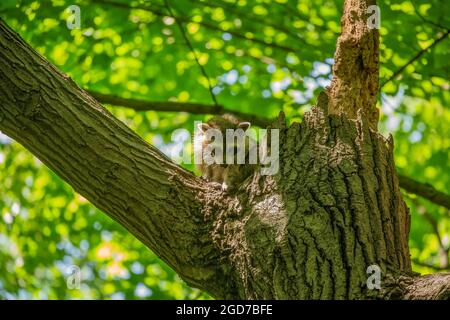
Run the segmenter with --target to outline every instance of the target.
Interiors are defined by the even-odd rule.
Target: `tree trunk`
[[[409,214],[400,194],[392,153],[393,142],[374,131],[362,111],[350,120],[344,112],[328,115],[328,106],[334,104],[325,93],[321,95],[317,106],[307,115],[302,123],[286,127],[282,114],[272,127],[280,130],[280,171],[274,176],[261,176],[258,172],[243,185],[235,197],[210,187],[208,183],[177,166],[116,119],[70,79],[39,55],[0,20],[0,130],[19,142],[92,203],[122,225],[173,268],[188,284],[206,291],[216,298],[237,299],[283,299],[450,298],[450,274],[440,274],[422,277],[412,274],[408,248]],[[381,290],[370,290],[366,284],[368,278],[367,267],[377,265],[382,269]]]
[[[376,105],[379,87],[379,34],[376,28],[370,29],[368,25],[368,10],[370,6],[376,5],[376,0],[346,0],[344,4],[344,11],[341,20],[342,31],[337,43],[336,53],[334,58],[335,62],[333,66],[333,77],[331,86],[328,90],[330,113],[345,113],[350,119],[355,119],[359,110],[363,110],[362,111],[372,129],[376,130],[379,116],[379,112]]]

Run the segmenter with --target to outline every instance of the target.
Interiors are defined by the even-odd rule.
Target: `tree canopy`
[[[283,111],[289,123],[302,121],[303,115],[315,104],[318,93],[330,84],[334,53],[340,29],[343,1],[235,0],[128,1],[110,0],[74,1],[7,1],[0,3],[0,16],[32,46],[101,102],[116,116],[143,137],[169,155],[181,147],[172,138],[174,130],[184,128],[192,132],[194,120],[205,120],[209,115],[230,111],[262,126]],[[187,286],[161,261],[123,228],[96,209],[21,146],[4,135],[0,137],[0,298],[207,298],[204,294]],[[392,1],[379,2],[381,14],[380,42],[380,133],[394,135],[396,169],[403,176],[432,186],[445,194],[450,194],[450,131],[449,53],[450,5],[441,1]],[[422,273],[449,270],[450,226],[449,209],[411,192],[403,191],[412,215],[410,246],[415,271]],[[67,290],[66,280],[72,266],[80,266],[83,275],[80,290]],[[71,14],[66,8],[74,4],[79,6],[81,15],[80,29],[69,29],[66,23]],[[190,142],[185,140],[184,148],[190,148]],[[192,165],[185,165],[186,169],[195,170]]]

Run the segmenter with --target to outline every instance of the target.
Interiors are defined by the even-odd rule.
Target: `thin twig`
[[[301,14],[297,8],[293,7],[288,3],[290,2],[285,3],[281,3],[275,2],[275,4],[282,7],[286,13],[287,17],[289,17],[289,18],[294,14],[298,19],[307,23],[322,31],[330,31],[330,29],[325,26],[321,26],[313,23],[310,21],[310,17],[309,17],[305,15]],[[340,33],[338,33],[332,32],[337,35]]]
[[[200,62],[196,52],[191,43],[185,31],[182,23],[179,19],[175,18],[174,18],[184,39],[186,43],[193,55],[195,60],[199,67],[203,76],[207,79],[208,86],[210,94],[215,106],[219,105],[215,95],[213,91],[213,88],[210,79],[207,74],[205,69]],[[170,15],[170,16],[175,17],[171,8],[168,2],[168,0],[164,0],[164,2],[168,11]]]
[[[441,236],[439,230],[438,222],[436,220],[428,211],[423,211],[423,215],[427,220],[430,224],[432,228],[438,242],[439,250],[439,256],[441,259],[440,263],[442,268],[449,268],[449,248],[446,248],[444,244]]]
[[[271,22],[266,19],[261,18],[236,9],[232,6],[227,3],[222,2],[221,4],[217,3],[213,3],[209,0],[205,1],[197,0],[190,0],[191,2],[199,4],[206,7],[215,8],[220,8],[224,9],[227,13],[231,13],[237,16],[241,19],[243,17],[248,21],[266,26],[269,26],[276,30],[280,31],[286,34],[291,36],[296,39],[306,43],[304,39],[299,36],[299,34],[279,24]]]
[[[444,33],[433,41],[428,47],[422,49],[418,52],[406,63],[396,71],[395,71],[393,75],[384,82],[380,87],[380,89],[382,88],[388,83],[394,79],[404,71],[408,66],[412,64],[422,56],[422,55],[442,41],[450,34],[450,29]]]
[[[436,271],[444,271],[449,270],[449,267],[442,267],[434,265],[421,261],[417,259],[412,259],[412,262],[417,265],[424,267],[426,267],[432,269]]]
[[[416,14],[422,21],[439,28],[444,30],[448,30],[449,28],[444,26],[440,24],[430,20],[426,18],[421,14],[417,8],[415,3],[413,2],[415,1],[411,1],[411,3],[413,6],[414,10]]]
[[[440,268],[446,269],[450,267],[449,260],[449,252],[450,248],[446,248],[439,231],[439,226],[438,222],[427,210],[427,209],[418,202],[417,199],[410,199],[416,205],[417,211],[422,216],[427,220],[430,225],[437,240],[439,248],[438,253],[440,260]]]
[[[289,52],[296,53],[298,50],[282,45],[276,43],[268,42],[259,38],[246,35],[233,30],[226,30],[218,26],[202,21],[198,22],[192,21],[189,17],[179,16],[170,15],[170,17],[185,23],[190,23],[188,22],[196,23],[208,29],[221,32],[222,33],[228,33],[238,38],[244,39],[264,46]],[[138,9],[150,12],[156,15],[161,17],[168,16],[167,14],[154,8],[150,7],[146,5],[130,5],[126,3],[121,3],[113,1],[107,0],[92,0],[92,2],[97,3],[101,3],[113,6],[125,8],[130,9]]]

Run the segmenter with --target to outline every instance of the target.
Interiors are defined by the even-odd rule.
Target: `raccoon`
[[[251,126],[250,122],[241,122],[232,115],[227,114],[215,117],[204,123],[199,124],[194,139],[194,151],[196,154],[196,159],[202,159],[201,163],[197,163],[197,167],[201,173],[203,178],[213,183],[218,187],[225,191],[232,192],[257,169],[256,161],[251,161],[256,164],[250,164],[250,153],[257,154],[257,142],[246,134],[242,139],[236,139],[233,137],[232,142],[227,143],[227,129],[239,130],[240,129],[245,133]],[[215,129],[221,132],[223,138],[221,142],[216,142],[207,135],[208,130]],[[214,151],[219,151],[222,155],[216,154],[206,155],[205,151],[209,145],[214,143]],[[205,162],[207,156],[215,157],[216,160],[222,159],[221,163],[216,162],[209,164]],[[238,164],[238,153],[243,151],[244,163]],[[233,159],[232,163],[227,162],[227,153],[230,159],[228,160]],[[235,157],[231,158],[231,152]]]

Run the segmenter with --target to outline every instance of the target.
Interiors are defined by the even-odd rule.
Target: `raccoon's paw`
[[[226,182],[223,182],[222,185],[222,190],[227,193],[231,195],[235,194],[238,189],[238,186],[236,184],[230,183],[230,181]]]
[[[210,186],[211,186],[215,189],[218,189],[223,190],[223,184],[216,182],[208,181],[210,182],[208,182]]]

